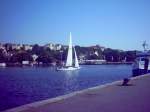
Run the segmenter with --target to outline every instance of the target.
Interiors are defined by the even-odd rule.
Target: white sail
[[[73,65],[72,61],[73,63],[72,54],[72,40],[71,31],[70,34],[70,38],[69,42],[68,53],[67,57],[66,66],[72,66]]]
[[[75,59],[75,67],[79,68],[77,67],[79,67],[78,59],[76,53],[75,47],[74,47]]]
[[[69,40],[68,55],[67,55],[67,60],[65,66],[61,67],[61,68],[57,68],[57,70],[69,71],[68,70],[77,70],[77,69],[80,69],[80,67],[79,67],[78,59],[77,59],[76,51],[75,51],[75,48],[72,46],[72,36],[71,36],[71,32],[70,32],[70,40]],[[75,54],[75,59],[73,60],[73,50],[74,50],[74,54]],[[74,62],[73,62],[74,61]]]

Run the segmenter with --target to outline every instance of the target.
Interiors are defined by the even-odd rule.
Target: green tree
[[[0,49],[0,63],[5,62],[6,62],[7,59],[6,58],[3,53],[3,51],[4,50]]]
[[[105,57],[105,60],[109,62],[114,61],[112,60],[113,54],[113,50],[109,48],[108,48],[104,50],[103,53]]]
[[[126,51],[126,61],[129,62],[134,61],[136,57],[136,51]]]
[[[57,60],[54,58],[54,53],[55,52],[51,51],[44,50],[39,56],[37,59],[38,62],[42,62],[48,64],[49,63],[51,63]]]
[[[12,56],[12,59],[14,62],[18,62],[22,63],[22,61],[33,61],[33,59],[31,55],[32,54],[30,54],[26,52],[20,52]]]
[[[44,48],[39,46],[40,45],[37,44],[33,45],[32,52],[32,54],[41,55],[39,54],[43,53]]]

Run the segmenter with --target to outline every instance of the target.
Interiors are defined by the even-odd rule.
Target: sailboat
[[[58,68],[56,69],[59,70],[66,71],[69,70],[75,70],[80,69],[78,60],[76,52],[75,47],[73,47],[72,42],[72,36],[70,31],[70,37],[68,51],[67,59],[65,64],[66,65]],[[73,59],[73,50],[74,52],[74,58],[76,59]]]

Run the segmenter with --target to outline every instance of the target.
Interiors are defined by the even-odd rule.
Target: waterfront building
[[[1,64],[0,62],[0,67],[6,67],[6,63],[2,62]]]
[[[101,47],[101,48],[102,53],[105,49],[105,47]]]
[[[79,55],[79,60],[85,60],[86,55],[82,54]]]
[[[28,51],[26,50],[32,50],[33,46],[32,48],[32,45],[24,44],[23,46],[24,50]]]
[[[1,42],[0,45],[0,49],[3,49],[4,51],[5,48],[3,44]]]
[[[21,44],[12,44],[12,50],[16,49],[14,50],[19,50],[24,46]]]
[[[61,50],[62,46],[61,44],[54,44],[50,43],[48,44],[47,44],[43,47],[49,48],[51,50]]]
[[[49,50],[54,50],[54,46],[55,48],[54,44],[50,43],[48,45],[47,43],[44,47],[51,49]]]
[[[34,54],[32,55],[33,61],[37,61],[36,60],[38,57],[38,55]]]
[[[104,51],[106,48],[102,46],[98,45],[94,45],[96,46],[91,46],[94,50],[98,50],[101,49],[101,51]]]
[[[63,45],[63,49],[66,50],[68,49],[68,46],[67,45]]]
[[[100,59],[96,59],[98,60],[95,59],[93,60],[81,60],[80,63],[83,64],[101,64],[106,63],[106,60]]]
[[[61,44],[56,44],[55,46],[55,50],[61,50],[62,46]]]
[[[93,53],[97,56],[99,56],[98,51],[96,51]]]
[[[29,61],[22,61],[22,65],[29,65]]]

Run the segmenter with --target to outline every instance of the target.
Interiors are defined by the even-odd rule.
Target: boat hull
[[[60,71],[71,71],[80,69],[80,67],[60,67],[62,68],[58,68],[55,70]]]
[[[140,69],[133,69],[132,71],[132,75],[133,77],[146,74],[146,73],[150,73],[150,70]]]

